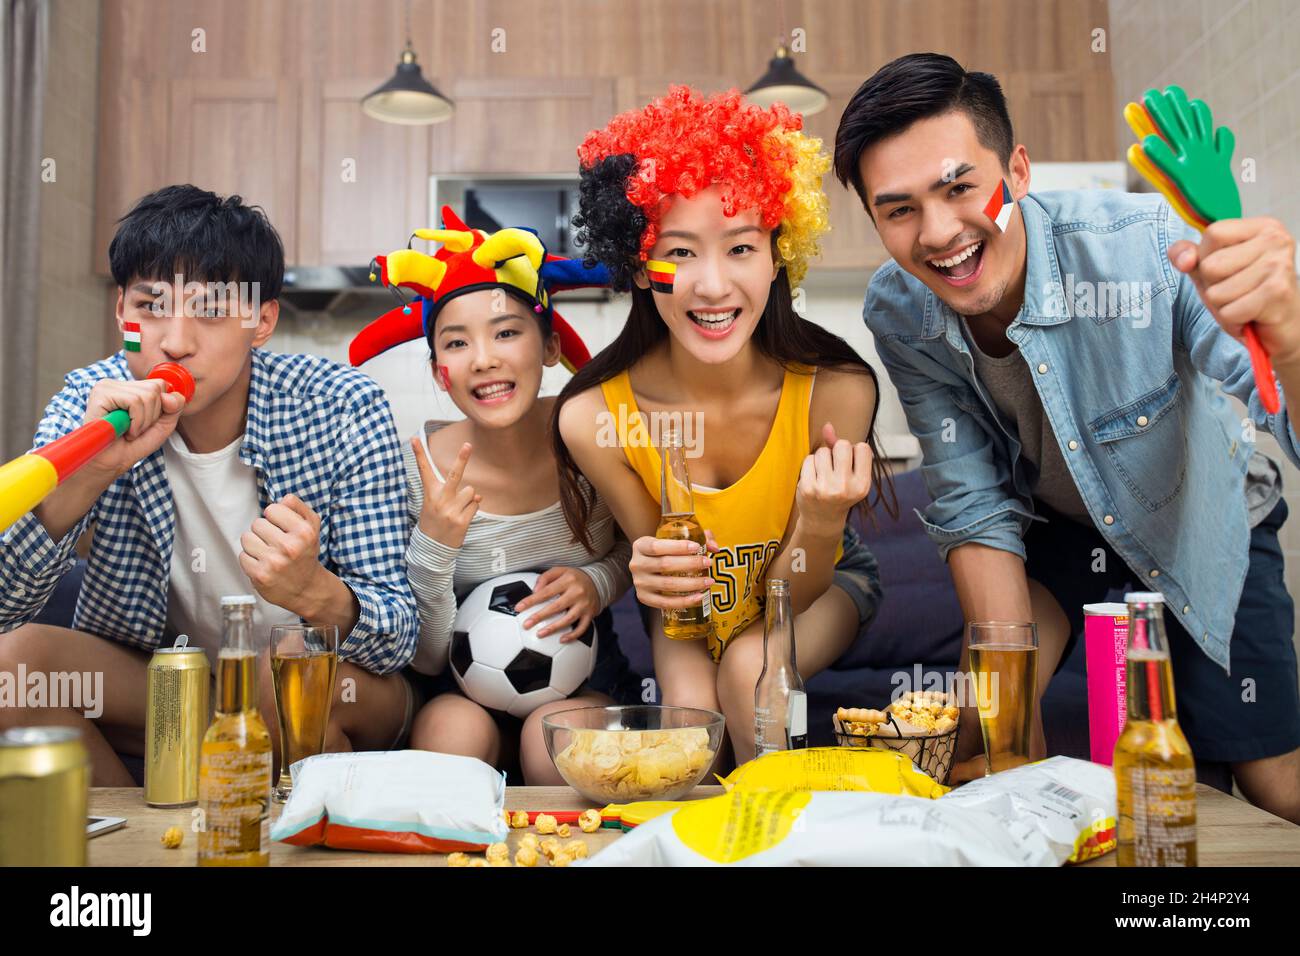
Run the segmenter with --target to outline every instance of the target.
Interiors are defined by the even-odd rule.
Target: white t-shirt
[[[191,453],[180,434],[173,433],[163,447],[165,469],[173,497],[175,524],[174,546],[170,565],[167,622],[168,632],[188,634],[190,645],[204,648],[214,668],[221,641],[222,620],[220,598],[227,595],[248,594],[257,598],[253,614],[254,636],[260,648],[268,642],[271,625],[301,623],[297,615],[265,601],[256,591],[237,560],[242,551],[240,538],[261,514],[255,471],[238,458],[244,435],[221,450],[204,454]]]

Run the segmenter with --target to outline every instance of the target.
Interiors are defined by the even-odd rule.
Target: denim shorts
[[[846,522],[843,538],[843,553],[834,570],[832,584],[842,589],[853,601],[859,614],[859,632],[868,626],[877,613],[883,593],[881,587],[877,561],[852,524]]]
[[[1230,642],[1231,676],[1205,654],[1167,609],[1165,614],[1178,720],[1198,762],[1236,763],[1285,754],[1300,747],[1300,691],[1297,686],[1297,659],[1293,639],[1295,607],[1285,585],[1283,555],[1277,535],[1289,512],[1285,501],[1281,501],[1251,533],[1248,568]],[[1083,604],[1104,601],[1109,589],[1148,590],[1143,582],[1136,582],[1122,559],[1111,550],[1095,527],[1063,518],[1035,501],[1035,509],[1049,519],[1046,523],[1035,521],[1023,537],[1027,553],[1026,573],[1053,593],[1070,622],[1071,634],[1062,662],[1067,658],[1083,626]],[[1096,548],[1105,550],[1105,572],[1093,571]]]

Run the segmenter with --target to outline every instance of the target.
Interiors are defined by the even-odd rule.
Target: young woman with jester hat
[[[783,104],[760,110],[733,91],[705,97],[686,87],[672,87],[664,98],[616,118],[581,144],[579,236],[591,261],[606,265],[617,289],[631,289],[631,311],[620,336],[573,377],[556,402],[555,451],[566,518],[575,535],[584,535],[593,505],[581,482],[588,478],[634,544],[630,567],[637,597],[647,607],[656,675],[664,703],[722,710],[738,764],[754,755],[754,691],[763,663],[763,607],[766,578],[790,580],[799,670],[806,677],[834,663],[872,619],[881,595],[875,561],[846,519],[885,478],[872,433],[879,396],[874,372],[845,341],[795,314],[792,296],[828,223],[821,178],[830,161]],[[657,540],[661,468],[658,451],[636,433],[652,435],[655,417],[701,422],[696,446],[687,451],[697,517],[709,535],[708,555],[689,541]],[[664,636],[661,610],[702,604],[709,594],[715,635],[706,641],[673,641]],[[706,569],[710,578],[672,576]]]
[[[542,738],[541,717],[558,709],[613,703],[609,693],[624,697],[635,691],[607,609],[628,587],[630,548],[603,502],[594,501],[586,537],[580,542],[569,533],[559,501],[558,475],[546,432],[555,398],[539,398],[543,368],[563,362],[571,371],[589,359],[584,344],[552,306],[550,294],[558,289],[606,285],[606,270],[547,254],[534,231],[509,227],[490,234],[470,229],[445,206],[442,230],[418,229],[413,237],[443,244],[433,255],[409,248],[375,259],[375,272],[403,303],[365,328],[352,343],[350,358],[355,366],[398,344],[423,338],[428,342],[434,381],[466,417],[453,423],[429,421],[404,451],[412,534],[406,556],[410,583],[420,611],[420,641],[409,675],[425,702],[413,721],[410,747],[473,756],[499,766],[513,766],[516,752],[527,784],[562,784]],[[596,670],[574,696],[537,707],[522,721],[480,705],[460,692],[447,667],[457,603],[486,580],[524,570],[542,571],[532,594],[515,604],[522,625],[541,637],[566,631],[560,642],[572,641],[594,626],[597,640]],[[407,303],[401,289],[416,293]]]

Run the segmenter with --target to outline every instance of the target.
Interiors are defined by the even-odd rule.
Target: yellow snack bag
[[[917,769],[908,757],[896,751],[834,747],[824,747],[775,752],[755,759],[737,768],[719,781],[726,789],[802,791],[863,791],[937,799],[950,791]]]

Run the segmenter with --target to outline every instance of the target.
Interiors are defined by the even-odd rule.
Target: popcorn
[[[500,860],[509,860],[509,848],[507,844],[502,842],[489,845],[485,852],[485,856],[489,863],[495,863]]]
[[[955,727],[959,712],[957,707],[953,706],[945,693],[936,691],[916,691],[905,694],[887,707],[899,720],[934,734],[945,733]]]
[[[535,819],[535,826],[538,833],[543,834],[549,834],[557,832],[557,820],[555,816],[543,813],[539,813]]]
[[[520,846],[516,852],[514,860],[516,866],[521,867],[536,867],[538,860],[538,852],[533,846],[525,844]]]
[[[594,809],[589,809],[584,811],[580,814],[578,823],[582,832],[587,833],[591,833],[596,831],[601,828],[602,822],[600,812]]]
[[[453,852],[448,855],[446,863],[448,867],[465,867],[470,865],[468,854],[461,852]]]
[[[529,825],[528,813],[524,810],[518,810],[512,815],[508,815],[507,821],[512,828],[527,828]]]
[[[183,841],[183,832],[180,827],[172,826],[165,831],[161,838],[161,842],[164,847],[168,849],[175,849],[180,847]]]
[[[558,836],[563,839],[568,839],[571,835],[571,826],[567,823],[559,824],[556,831]]]

